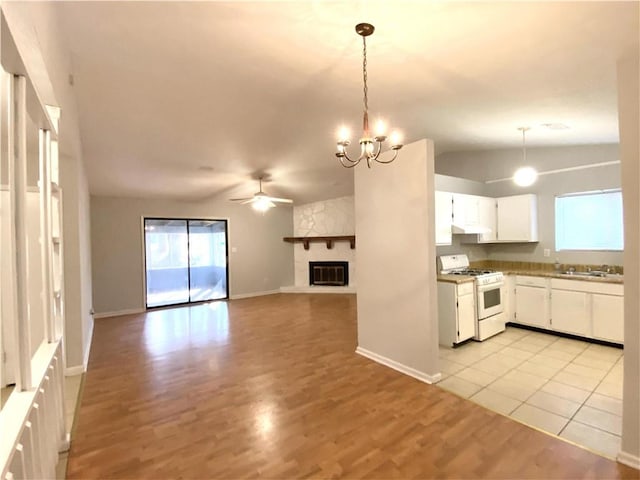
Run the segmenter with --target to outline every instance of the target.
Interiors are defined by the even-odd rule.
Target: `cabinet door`
[[[479,200],[480,196],[453,193],[453,223],[460,226],[474,226],[479,224]]]
[[[475,335],[475,302],[473,294],[468,294],[466,295],[458,296],[457,302],[458,316],[458,342],[471,338]]]
[[[452,241],[452,230],[451,230],[453,210],[453,206],[452,202],[453,194],[447,192],[435,191],[435,219],[436,245],[451,245]]]
[[[490,229],[490,233],[480,234],[479,237],[479,242],[494,242],[497,238],[496,229],[497,221],[497,214],[496,199],[489,197],[478,197],[478,210],[479,224]]]
[[[597,338],[619,343],[623,343],[624,339],[624,297],[620,296],[597,294],[592,294],[592,306],[593,336]]]
[[[515,302],[515,322],[535,326],[542,328],[549,328],[548,301],[547,289],[543,287],[523,286],[519,285],[516,287]]]
[[[529,194],[497,198],[497,240],[502,241],[525,242],[534,241],[538,241],[537,226],[537,204],[535,195]]]
[[[590,336],[591,332],[588,305],[588,293],[571,291],[552,289],[551,296],[551,325],[552,329],[583,336]]]

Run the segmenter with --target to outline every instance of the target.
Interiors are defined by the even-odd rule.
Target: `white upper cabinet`
[[[528,194],[496,198],[464,194],[435,191],[436,214],[436,245],[451,245],[451,234],[467,234],[462,243],[538,242],[537,198],[535,194]]]
[[[479,224],[490,229],[488,232],[479,234],[478,241],[484,243],[495,242],[497,239],[497,202],[495,198],[487,197],[478,197]]]
[[[452,239],[453,195],[452,193],[447,192],[435,191],[435,215],[436,245],[451,245]]]
[[[495,231],[495,212],[491,215],[487,215],[485,211],[489,203],[493,202],[495,210],[495,199],[474,195],[453,193],[453,223],[452,232],[460,234],[486,234]]]
[[[497,198],[497,239],[493,241],[502,242],[538,242],[537,198],[535,194],[525,194],[521,195],[504,197]]]

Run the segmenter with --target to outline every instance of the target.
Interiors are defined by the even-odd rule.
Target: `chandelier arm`
[[[360,160],[353,161],[349,159],[345,156],[343,157],[338,157],[339,160],[343,167],[348,168],[352,168],[356,166],[360,163]],[[352,163],[349,164],[345,164],[344,159],[345,158],[347,158],[348,161]]]
[[[345,159],[352,163],[356,164],[362,159],[353,160],[350,158],[349,158],[346,149],[339,153],[336,153],[336,157],[340,158],[338,159],[347,158]]]
[[[399,149],[395,149],[394,152],[395,152],[393,156],[390,160],[380,160],[376,158],[375,160],[379,163],[386,164],[392,163],[395,160],[398,155]]]

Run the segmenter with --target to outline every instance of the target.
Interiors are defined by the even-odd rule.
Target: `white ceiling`
[[[351,125],[355,141],[360,132],[362,96],[361,41],[353,27],[362,20],[375,24],[376,32],[368,40],[370,110],[403,131],[406,143],[426,137],[434,140],[437,153],[461,150],[512,148],[522,143],[517,126],[532,126],[526,140],[529,146],[617,143],[616,60],[638,41],[638,2],[334,2],[317,0],[292,2],[73,2],[56,4],[72,57],[84,155],[92,194],[101,195],[198,199],[218,194],[230,197],[257,192],[257,182],[250,181],[263,171],[272,177],[264,190],[303,203],[352,193],[352,171],[341,168],[334,155],[337,126]],[[539,127],[546,122],[561,122],[571,126],[570,130],[552,131]]]

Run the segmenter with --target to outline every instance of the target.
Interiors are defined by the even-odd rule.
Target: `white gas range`
[[[447,275],[464,275],[474,277],[476,309],[476,322],[474,340],[482,341],[505,330],[506,317],[503,304],[504,294],[504,277],[502,272],[486,269],[477,269],[469,268],[469,261],[467,255],[463,254],[439,256],[440,272]]]

